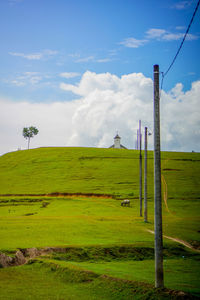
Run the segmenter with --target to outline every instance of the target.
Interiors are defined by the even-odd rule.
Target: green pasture
[[[7,253],[23,248],[62,247],[112,247],[127,246],[153,249],[155,236],[146,230],[154,230],[153,177],[153,152],[148,151],[148,223],[144,223],[143,218],[139,216],[139,152],[134,150],[83,148],[39,148],[39,149],[20,151],[9,153],[0,157],[0,251]],[[199,215],[200,187],[198,182],[200,175],[200,153],[186,153],[162,152],[161,159],[162,176],[165,182],[162,186],[163,194],[167,192],[167,207],[163,199],[163,231],[165,235],[185,240],[197,248],[200,244],[200,219]],[[92,293],[90,299],[132,299],[130,287],[116,294],[112,293],[109,285],[98,278],[87,284],[86,289],[84,283],[70,283],[59,277],[56,283],[58,289],[54,288],[55,292],[48,293],[49,287],[55,279],[55,274],[41,264],[35,264],[4,269],[0,269],[0,293],[3,286],[8,285],[9,295],[16,295],[14,299],[36,299],[35,295],[40,299],[65,299],[67,292],[72,295],[70,299],[80,299],[79,288],[83,289],[82,299],[87,299],[87,289]],[[154,277],[152,256],[138,261],[134,259],[124,260],[120,258],[93,262],[89,261],[60,261],[59,264],[65,264],[92,271],[99,275],[105,274],[115,277],[152,284]],[[191,256],[184,258],[180,251],[176,252],[176,248],[178,244],[168,239],[164,239],[164,245],[166,249],[174,249],[175,254],[165,260],[165,283],[168,288],[179,289],[199,295],[199,258]],[[12,276],[11,269],[14,277],[32,278],[33,291],[28,295],[28,282],[24,281],[23,297],[20,298],[19,285],[14,281],[7,283]],[[125,198],[130,199],[131,203],[130,207],[121,207],[121,200]],[[157,299],[152,297],[140,298],[138,293],[138,299]],[[56,195],[52,193],[61,193]]]
[[[61,261],[54,261],[54,263],[60,265],[61,267],[70,266],[75,266],[85,270],[88,270],[100,275],[104,274],[118,278],[122,278],[128,280],[148,283],[153,285],[155,276],[154,269],[154,260],[150,259],[138,260],[130,260],[126,261],[114,259],[113,260],[107,261],[74,262],[74,261],[65,262]],[[176,290],[181,290],[190,293],[194,295],[200,295],[199,279],[200,273],[199,263],[200,256],[197,256],[196,259],[187,258],[183,256],[178,257],[180,258],[164,258],[165,282],[165,287]]]
[[[139,151],[133,150],[89,148],[75,148],[68,147],[64,148],[41,148],[8,153],[0,157],[0,194],[40,194],[60,192],[61,193],[92,193],[109,194],[118,197],[134,197],[138,198],[139,184]],[[181,200],[199,201],[199,193],[200,157],[200,153],[161,152],[161,160],[162,172],[168,185],[169,205],[173,205],[173,199]],[[148,196],[152,201],[153,195],[153,151],[148,151]]]
[[[122,207],[120,204],[122,201],[110,198],[97,198],[93,197],[89,198],[82,197],[50,198],[43,198],[43,200],[39,197],[31,198],[27,198],[22,201],[19,196],[0,204],[0,229],[1,249],[8,249],[10,250],[18,248],[58,246],[78,245],[112,244],[129,243],[127,244],[138,243],[146,243],[153,246],[153,236],[144,229],[153,227],[151,222],[145,226],[143,220],[138,215],[138,206],[133,199],[130,207]],[[0,201],[6,201],[6,197]],[[46,206],[42,203],[49,203]]]
[[[200,292],[198,282],[199,269],[193,260],[181,258],[179,259],[170,259],[164,261],[165,273],[165,280],[167,289],[159,291],[153,288],[154,274],[153,260],[135,261],[126,261],[94,262],[68,262],[42,258],[27,265],[9,268],[0,270],[0,299],[81,299],[125,299],[129,300],[134,299],[184,299],[178,296],[178,293],[168,289],[178,290],[191,293],[185,299],[197,299]]]
[[[87,197],[75,197],[61,197],[57,198],[47,197],[13,197],[15,198],[3,197],[0,198],[0,236],[1,242],[0,249],[7,249],[12,250],[20,248],[58,246],[77,245],[116,244],[136,244],[149,245],[153,246],[154,236],[146,229],[154,230],[153,219],[153,204],[150,200],[148,213],[149,217],[149,223],[144,223],[142,217],[139,217],[139,201],[132,198],[130,207],[121,207],[121,200],[109,198]],[[196,206],[194,210],[183,211],[181,216],[164,211],[163,220],[163,228],[164,234],[182,239],[195,244],[199,244],[199,234],[198,230],[199,222],[198,207]],[[173,243],[170,240],[164,239],[164,243]]]
[[[67,264],[60,266],[53,263],[54,262],[44,263],[38,263],[5,269],[0,270],[0,288],[1,294],[0,299],[12,299],[19,300],[23,299],[54,300],[63,300],[61,299],[70,300],[80,299],[89,300],[113,300],[117,299],[121,300],[125,299],[130,300],[134,299],[139,300],[151,300],[178,299],[175,293],[167,290],[161,291],[154,289],[152,285],[146,283],[132,282],[123,280],[119,280],[100,275],[90,271],[86,271],[81,268],[74,265]],[[192,296],[186,299],[193,299]]]
[[[0,194],[34,194],[53,193],[57,192],[64,193],[97,193],[114,195],[121,197],[132,196],[133,191],[137,197],[138,185],[138,171],[139,161],[138,163],[139,152],[131,150],[126,151],[119,149],[76,148],[40,148],[38,149],[13,152],[0,157]],[[149,153],[149,178],[151,184],[152,182],[153,162],[152,157],[152,153]],[[149,189],[151,196],[153,190],[151,186]]]

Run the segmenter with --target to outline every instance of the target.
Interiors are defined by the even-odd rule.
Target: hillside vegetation
[[[135,150],[107,149],[91,148],[72,148],[40,148],[32,150],[19,151],[6,154],[0,157],[0,186],[1,194],[7,194],[32,193],[36,194],[43,193],[66,192],[79,193],[95,193],[117,195],[123,196],[130,194],[134,191],[136,196],[138,192],[139,162],[139,152]],[[177,197],[186,197],[194,198],[198,195],[199,189],[198,181],[200,173],[200,153],[187,153],[163,152],[161,157],[163,173],[170,182],[169,196]],[[148,171],[149,197],[152,197],[153,185],[153,151],[148,151]]]
[[[1,172],[0,182],[1,194],[12,193],[10,194],[31,193],[37,194],[44,193],[53,193],[57,192],[64,193],[95,193],[117,195],[126,195],[138,189],[137,179],[138,173],[138,151],[122,151],[114,149],[80,148],[41,148],[36,150],[22,151],[7,154],[0,158],[0,174]],[[152,173],[152,166],[150,169]],[[152,154],[149,156],[152,158]]]
[[[154,231],[153,178],[153,152],[148,151],[148,223],[144,223],[143,218],[139,216],[139,152],[134,150],[83,148],[39,148],[39,149],[19,151],[0,156],[0,251],[13,256],[16,249],[54,247],[66,248],[67,254],[56,253],[30,265],[15,267],[14,275],[23,277],[23,283],[28,286],[31,282],[37,282],[34,274],[45,273],[48,282],[44,283],[44,287],[57,278],[62,278],[57,284],[62,286],[64,277],[69,276],[76,270],[86,270],[95,276],[92,284],[88,278],[88,285],[91,289],[91,299],[132,299],[132,283],[115,282],[109,283],[100,276],[113,276],[119,279],[144,282],[152,285],[154,278],[153,257],[154,235],[147,230]],[[188,250],[182,245],[164,237],[165,259],[165,282],[167,287],[193,293],[193,295],[200,295],[199,284],[199,258],[198,250],[200,243],[199,213],[200,189],[199,181],[200,169],[200,153],[186,153],[162,152],[163,222],[163,231],[165,236],[183,240],[189,243],[196,251]],[[22,289],[19,283],[8,282],[9,270],[4,268],[0,273],[0,292],[4,285],[8,286],[7,294],[11,297]],[[139,288],[138,299],[167,299],[168,295],[156,295],[154,291],[146,292],[150,289],[144,286],[143,292]],[[49,295],[44,297],[44,288],[40,287],[40,292],[33,293],[32,299],[41,294],[38,299],[62,299],[64,292],[57,298]],[[66,287],[76,295],[69,299],[78,299],[79,291],[75,292],[68,278]],[[121,200],[125,198],[130,199],[131,203],[130,207],[121,207]],[[112,294],[112,284],[116,285],[118,292]],[[59,276],[55,276],[50,272],[55,269],[59,272]],[[102,297],[105,284],[107,292],[106,296]],[[15,299],[27,299],[27,289],[23,297]],[[32,280],[27,275],[28,270],[32,272]],[[102,287],[99,292],[95,282]],[[145,297],[140,298],[140,293],[144,293]],[[88,299],[86,293],[83,299]],[[83,289],[83,282],[79,285]],[[135,284],[133,288],[136,294]]]

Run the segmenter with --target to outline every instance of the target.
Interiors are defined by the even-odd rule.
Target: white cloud
[[[35,85],[41,82],[45,76],[43,77],[40,73],[36,72],[25,72],[20,75],[15,76],[15,78],[11,80],[6,80],[6,82],[11,83],[9,84],[15,85],[19,87],[22,86],[31,85]],[[45,77],[48,78],[48,76]]]
[[[192,34],[188,34],[187,33],[186,40],[190,40],[190,41],[199,39],[199,36]]]
[[[163,35],[162,39],[166,41],[170,41],[183,39],[183,38],[185,34],[183,33],[165,33],[167,34]],[[186,39],[187,40],[197,40],[198,38],[198,36],[191,34],[187,34]]]
[[[40,60],[44,58],[48,58],[53,56],[57,54],[58,52],[54,50],[45,49],[47,50],[44,50],[40,52],[36,53],[32,53],[28,54],[16,52],[9,52],[10,55],[15,56],[21,57],[29,60]]]
[[[75,57],[76,58],[75,62],[77,63],[90,62],[103,63],[111,61],[111,58],[97,58],[94,56],[93,55],[81,58],[80,55],[78,56],[72,56]],[[69,55],[71,56],[73,55]],[[77,58],[78,57],[80,58]]]
[[[200,138],[200,116],[199,99],[198,95],[200,92],[200,81],[197,81],[192,84],[192,89],[184,93],[182,89],[183,88],[182,84],[178,84],[167,94],[163,93],[161,105],[162,119],[162,141],[163,147],[173,150],[188,151],[194,150],[196,151],[200,151],[200,146],[199,142]]]
[[[184,26],[176,26],[176,30],[185,30],[187,28]]]
[[[185,34],[186,33],[174,32],[170,32],[164,29],[160,29],[152,28],[146,32],[146,37],[149,39],[155,39],[161,41],[161,40],[166,41],[170,41],[179,40],[183,38]],[[195,40],[199,38],[197,35],[191,34],[187,34],[186,40]]]
[[[163,40],[168,41],[178,40],[183,38],[184,34],[180,33],[167,33],[163,35],[162,38]]]
[[[146,33],[148,39],[157,39],[163,36],[166,32],[166,30],[162,29],[150,28],[152,29],[149,29]]]
[[[10,55],[15,56],[21,57],[25,58],[29,60],[40,60],[43,56],[43,54],[41,53],[28,54],[13,52],[9,52]]]
[[[194,2],[191,0],[187,1],[181,1],[176,3],[172,5],[172,8],[174,8],[178,10],[182,10],[186,9],[191,6],[191,4]]]
[[[122,138],[122,144],[130,148],[134,148],[139,119],[141,119],[143,127],[148,126],[152,131],[153,123],[153,83],[151,79],[146,77],[140,73],[133,73],[119,77],[109,73],[98,74],[87,71],[83,75],[79,83],[75,85],[67,85],[63,83],[61,88],[72,92],[79,96],[79,99],[69,102],[45,104],[41,103],[15,102],[1,99],[0,125],[1,153],[17,149],[19,147],[26,148],[26,141],[22,136],[22,128],[25,126],[36,126],[40,131],[38,135],[31,140],[31,147],[48,146],[85,146],[108,147],[113,143],[113,138],[117,130]],[[199,105],[200,81],[194,82],[189,91],[184,92],[182,84],[178,84],[168,93],[162,92],[161,105],[161,146],[162,150],[191,151],[200,151],[200,147],[199,143],[200,137],[200,109]],[[149,137],[149,148],[153,148],[153,136]]]
[[[120,42],[120,44],[126,46],[124,47],[133,48],[140,48],[138,47],[145,45],[143,44],[147,43],[147,40],[145,39],[139,40],[132,37],[130,38],[126,38],[124,41]]]
[[[109,58],[104,58],[102,59],[97,59],[96,62],[101,63],[108,62],[112,60]]]
[[[85,62],[94,61],[95,57],[94,59],[94,56],[87,56],[89,57],[80,58],[75,61],[75,62],[80,63],[81,62]]]
[[[8,2],[10,5],[14,5],[18,3],[25,1],[23,0],[8,0]]]
[[[146,31],[144,39],[136,39],[132,37],[130,38],[128,38],[123,41],[118,44],[120,44],[126,47],[131,48],[138,48],[148,43],[152,40],[161,41],[173,41],[180,40],[184,37],[185,33],[177,32],[171,32],[164,29],[158,28],[150,28],[150,29]],[[191,34],[187,34],[186,40],[190,40],[189,41],[200,39],[198,35]],[[176,30],[182,30],[180,29],[184,27],[177,27]]]
[[[59,53],[57,52],[59,51],[47,49],[42,51],[43,55],[49,56],[53,56]]]
[[[67,79],[76,77],[80,76],[80,73],[74,72],[62,72],[64,73],[60,73],[59,76]]]
[[[21,87],[26,85],[26,83],[24,82],[25,81],[20,78],[16,78],[16,79],[10,81],[9,83],[16,86]]]

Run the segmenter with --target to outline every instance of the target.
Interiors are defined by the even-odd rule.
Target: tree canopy
[[[28,148],[29,150],[30,138],[32,138],[36,135],[37,135],[39,131],[36,127],[32,126],[28,127],[24,127],[23,130],[23,135],[25,139],[28,139]]]

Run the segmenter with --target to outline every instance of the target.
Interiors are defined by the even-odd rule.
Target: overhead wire
[[[183,38],[181,43],[176,53],[176,54],[173,59],[166,72],[161,72],[162,77],[161,82],[161,87],[160,89],[162,90],[164,79],[165,77],[168,73],[172,67],[176,60],[184,43],[189,31],[192,24],[195,16],[199,7],[200,3],[200,0],[198,0],[198,2],[195,9],[189,24]]]

